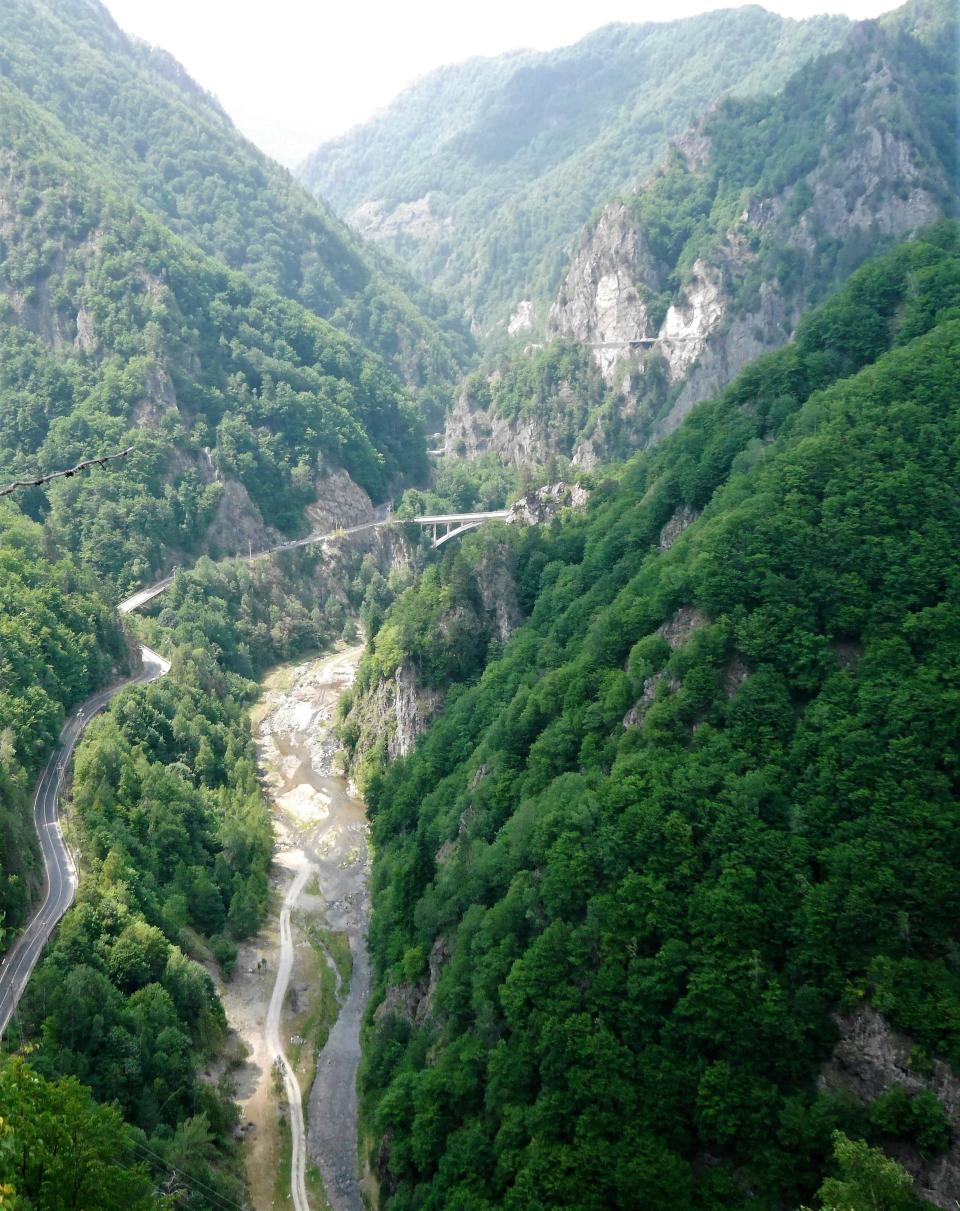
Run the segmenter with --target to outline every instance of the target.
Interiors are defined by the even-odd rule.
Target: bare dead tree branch
[[[39,486],[59,478],[69,478],[93,466],[103,466],[112,461],[126,457],[132,452],[133,447],[129,447],[117,453],[90,459],[80,462],[74,467],[31,479],[16,480],[4,488],[0,489],[0,497],[8,495],[20,488],[31,486]]]

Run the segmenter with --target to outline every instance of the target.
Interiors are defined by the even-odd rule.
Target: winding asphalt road
[[[141,643],[142,670],[136,676],[91,696],[66,719],[58,744],[38,782],[33,803],[34,822],[44,862],[46,887],[43,903],[28,922],[16,944],[0,964],[0,1039],[6,1030],[48,939],[75,897],[78,879],[76,867],[62,834],[58,814],[66,773],[77,743],[88,723],[124,688],[157,680],[170,670],[169,661]],[[285,899],[280,919],[281,959],[268,1011],[266,1030],[268,1046],[283,1074],[289,1108],[292,1144],[291,1171],[291,1196],[295,1211],[310,1211],[304,1182],[306,1143],[301,1091],[297,1078],[284,1053],[280,1038],[281,1011],[294,961],[289,917],[309,874],[308,868],[293,881]],[[291,549],[396,523],[385,509],[375,520],[329,533],[287,542],[245,558],[245,563],[283,549]],[[122,616],[138,609],[166,590],[174,580],[172,574],[128,597],[117,606]],[[478,521],[505,515],[497,513],[416,518],[421,522]]]
[[[169,662],[145,645],[139,645],[142,662],[141,673],[90,697],[66,719],[58,744],[37,784],[33,804],[33,815],[44,864],[46,889],[43,902],[27,924],[14,947],[9,951],[0,967],[0,1038],[4,1033],[51,933],[74,899],[77,885],[77,873],[73,858],[66,845],[58,819],[58,811],[67,770],[75,747],[87,724],[123,689],[155,680],[169,672]]]
[[[394,518],[387,506],[378,506],[374,511],[374,520],[326,533],[316,533],[300,539],[290,540],[248,555],[231,556],[247,564],[281,551],[296,549],[383,527],[411,523],[426,525],[445,524],[457,524],[462,527],[440,539],[441,543],[479,525],[488,520],[502,520],[508,517],[509,510],[484,512],[426,515],[402,519]],[[120,613],[128,613],[139,608],[164,592],[173,584],[175,577],[171,574],[132,595],[118,606]]]

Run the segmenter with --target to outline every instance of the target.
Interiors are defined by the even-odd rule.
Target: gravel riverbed
[[[360,1054],[360,1024],[370,988],[366,940],[369,917],[369,854],[365,810],[333,766],[337,746],[332,730],[338,698],[353,680],[362,650],[360,646],[276,670],[265,681],[263,694],[252,716],[259,767],[274,807],[275,852],[272,881],[276,906],[259,934],[241,946],[234,974],[222,991],[230,1025],[244,1041],[250,1055],[235,1075],[245,1125],[247,1165],[254,1207],[259,1211],[289,1203],[290,1175],[279,1127],[278,1083],[274,1078],[275,1043],[267,1037],[266,1020],[280,961],[279,926],[281,906],[294,883],[302,886],[291,907],[290,922],[294,958],[279,1033],[280,1045],[303,1090],[310,1089],[307,1105],[307,1164],[318,1169],[332,1211],[363,1211],[358,1175],[356,1078]],[[332,937],[349,947],[352,970],[347,981],[335,976],[339,1011],[319,1054],[296,1032],[309,1018],[318,987],[318,937]],[[333,969],[336,956],[322,951],[319,959]],[[287,1167],[282,1183],[276,1179],[281,1162]]]

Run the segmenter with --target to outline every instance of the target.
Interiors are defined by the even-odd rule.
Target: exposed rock
[[[449,960],[451,953],[447,940],[443,936],[436,938],[432,946],[428,960],[428,968],[429,972],[427,986],[416,1008],[415,1019],[417,1025],[421,1025],[427,1020],[433,1017],[433,1004],[437,988],[443,969]]]
[[[517,421],[509,420],[494,409],[475,411],[471,409],[465,393],[461,391],[446,418],[443,439],[444,456],[455,458],[475,458],[487,452],[496,453],[507,465],[543,464],[556,449],[556,442],[550,417],[527,417]]]
[[[511,507],[506,520],[508,524],[521,524],[532,525],[541,524],[549,520],[564,508],[584,509],[589,499],[589,491],[578,484],[568,484],[560,482],[536,489],[519,498]]]
[[[820,1088],[850,1093],[868,1103],[898,1085],[912,1096],[925,1090],[936,1096],[955,1127],[950,1149],[940,1157],[927,1161],[912,1146],[891,1140],[884,1148],[912,1174],[919,1195],[936,1206],[953,1211],[960,1196],[960,1142],[956,1130],[960,1115],[960,1079],[944,1061],[935,1059],[927,1071],[920,1071],[911,1063],[915,1048],[911,1039],[892,1028],[883,1016],[866,1003],[850,1013],[836,1018],[841,1035],[831,1058],[823,1068],[819,1080]]]
[[[216,511],[206,535],[204,545],[213,556],[229,553],[255,552],[277,544],[283,537],[267,524],[243,484],[233,479],[224,479]]]
[[[391,760],[405,756],[411,751],[418,737],[423,734],[442,703],[442,696],[436,691],[426,690],[418,686],[414,670],[406,664],[398,669],[392,682],[381,683],[377,692],[385,690],[387,700],[382,716],[388,723],[392,716],[393,728],[388,740],[388,754]]]
[[[625,362],[640,373],[635,384],[611,404],[630,424],[598,427],[576,454],[579,465],[611,457],[611,432],[623,431],[636,447],[674,431],[696,403],[718,393],[751,359],[788,341],[809,300],[810,287],[825,243],[849,248],[854,259],[864,259],[885,237],[904,238],[940,217],[951,184],[912,131],[910,113],[901,84],[885,57],[884,43],[861,31],[864,70],[860,80],[843,80],[851,103],[839,145],[834,130],[825,130],[820,159],[802,178],[767,194],[753,193],[744,208],[682,275],[678,290],[670,279],[679,267],[658,263],[628,202],[609,204],[576,251],[550,314],[550,332],[589,345],[607,383],[617,382]],[[675,149],[693,178],[709,173],[713,152],[704,122],[675,142]],[[796,268],[781,283],[771,273],[760,286],[741,292],[763,248],[780,249]],[[666,367],[667,392],[648,373],[659,358]],[[671,294],[675,297],[663,314],[654,304]]]
[[[674,693],[680,688],[680,681],[672,675],[666,677],[663,671],[650,676],[644,681],[641,696],[637,701],[625,714],[622,721],[622,727],[627,728],[641,725],[656,698],[659,684],[663,681],[669,692]]]
[[[709,619],[698,607],[691,605],[686,605],[679,608],[672,618],[657,628],[656,634],[665,639],[671,648],[675,650],[685,642],[695,630],[709,624]]]
[[[389,986],[382,1000],[375,1010],[374,1019],[378,1023],[391,1015],[401,1018],[413,1025],[416,1019],[417,1007],[424,990],[422,986],[404,981],[399,984]]]
[[[479,814],[480,810],[478,806],[475,802],[471,802],[460,815],[458,823],[458,837],[463,837]],[[477,785],[478,779],[475,777],[471,784],[473,786]],[[486,767],[480,767],[485,770]]]
[[[670,383],[683,379],[705,349],[708,338],[719,326],[725,312],[725,301],[720,271],[699,258],[693,263],[680,306],[671,303],[658,333],[660,352],[668,361]]]
[[[750,676],[750,670],[740,655],[735,654],[725,669],[722,681],[722,688],[726,698],[731,699]]]
[[[433,1018],[433,1002],[443,968],[449,960],[451,952],[446,939],[441,936],[433,942],[428,960],[428,976],[414,983],[405,980],[387,988],[384,998],[375,1010],[374,1020],[380,1022],[390,1014],[399,1017],[414,1025],[421,1026]]]
[[[435,862],[437,866],[442,866],[455,854],[458,848],[458,844],[457,840],[448,840],[442,844],[435,854]]]
[[[672,650],[677,650],[697,629],[709,624],[709,618],[695,606],[685,604],[669,620],[656,629],[656,634],[666,640]],[[624,728],[641,725],[655,699],[660,683],[664,682],[669,692],[674,693],[680,688],[681,682],[672,674],[663,670],[645,678],[640,697],[623,717],[622,724]]]
[[[133,423],[140,428],[156,428],[167,411],[178,408],[178,403],[173,385],[167,372],[158,364],[153,364],[146,380],[143,398],[135,405],[132,414]]]
[[[77,313],[76,322],[76,334],[75,343],[83,352],[89,355],[94,355],[99,347],[99,341],[96,332],[92,313],[81,307]]]
[[[688,505],[681,505],[674,513],[668,521],[662,528],[660,532],[658,545],[660,550],[665,551],[670,549],[681,534],[700,517],[700,512]]]
[[[609,378],[620,360],[629,354],[632,342],[657,335],[648,306],[650,294],[660,289],[661,268],[655,263],[645,239],[630,217],[628,207],[623,203],[614,203],[603,211],[597,224],[576,253],[550,314],[550,327],[556,334],[568,337],[593,347],[595,358],[605,378]]]
[[[351,222],[365,237],[377,241],[393,241],[407,236],[421,239],[436,235],[453,228],[452,220],[448,217],[442,218],[433,212],[429,194],[413,201],[401,203],[389,211],[381,201],[366,201],[351,214]]]
[[[476,582],[485,613],[494,617],[496,634],[500,642],[506,642],[524,619],[517,594],[516,583],[506,559],[508,552],[503,543],[485,549],[477,566]]]
[[[507,326],[508,334],[514,336],[521,332],[532,329],[534,317],[534,303],[530,300],[520,300],[517,305],[516,309],[510,318]]]
[[[356,484],[345,470],[335,468],[316,481],[316,499],[306,510],[312,531],[320,533],[331,532],[340,526],[346,528],[373,520],[374,512],[371,500],[365,491]]]

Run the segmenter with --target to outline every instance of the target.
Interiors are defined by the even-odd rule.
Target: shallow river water
[[[334,767],[336,743],[331,733],[338,699],[352,681],[363,648],[356,647],[274,671],[252,716],[258,763],[273,804],[275,851],[271,876],[273,909],[261,933],[241,946],[234,975],[222,991],[230,1025],[243,1040],[250,1055],[236,1074],[237,1095],[242,1108],[250,1192],[257,1211],[279,1206],[319,1210],[324,1205],[315,1180],[318,1172],[332,1211],[363,1211],[358,1175],[356,1078],[360,1052],[358,1032],[369,989],[369,966],[365,942],[369,916],[369,856],[365,811]],[[308,1029],[325,962],[334,976],[339,1011],[319,1056],[312,1050]],[[321,938],[349,945],[353,973],[343,980]],[[306,1141],[299,1140],[299,1115],[288,1105],[298,1087],[306,1096]],[[288,1139],[279,1129],[281,1087],[285,1092]],[[306,1184],[298,1174],[298,1145],[306,1142]]]

